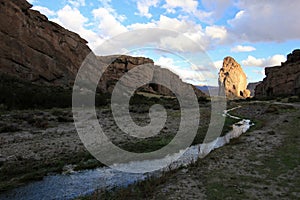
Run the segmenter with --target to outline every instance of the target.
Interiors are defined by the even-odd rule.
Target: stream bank
[[[251,125],[250,120],[243,119],[241,120],[233,126],[233,130],[211,142],[206,144],[195,145],[183,150],[185,153],[169,167],[155,172],[143,174],[136,174],[120,172],[106,167],[99,168],[92,170],[87,170],[79,172],[71,172],[67,174],[47,176],[41,181],[31,183],[27,185],[8,192],[1,195],[1,199],[71,199],[83,195],[87,195],[92,193],[98,189],[109,190],[118,187],[126,187],[138,181],[142,181],[149,177],[161,177],[167,170],[185,167],[192,163],[200,157],[204,157],[209,154],[213,150],[223,146],[228,143],[232,139],[238,137],[249,129]],[[136,167],[144,168],[142,166],[153,165],[159,165],[162,160],[147,160],[141,162],[122,164],[121,168]],[[165,157],[164,159],[168,159],[175,160],[176,154]],[[228,115],[226,111],[223,115]]]
[[[242,107],[231,112],[232,115],[243,116],[247,116],[257,123],[248,132],[233,140],[227,145],[212,152],[204,159],[200,159],[193,164],[165,174],[160,179],[154,178],[132,185],[125,189],[117,189],[113,191],[99,191],[90,196],[86,196],[81,199],[181,199],[270,199],[299,199],[300,195],[299,187],[300,183],[300,161],[299,157],[300,151],[300,137],[299,133],[300,127],[300,104],[284,105],[279,105],[268,102],[233,102],[234,106],[242,105]]]

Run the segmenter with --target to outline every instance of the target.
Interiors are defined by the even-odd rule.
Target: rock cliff
[[[262,83],[258,85],[255,89],[255,97],[259,98],[264,97],[288,96],[293,95],[300,95],[300,49],[294,51],[287,56],[287,61],[281,64],[280,66],[268,67],[265,68],[265,74],[266,76],[262,82]]]
[[[230,99],[239,98],[245,98],[250,97],[250,92],[247,88],[246,90],[247,84],[247,79],[246,75],[243,71],[242,67],[231,57],[225,57],[223,61],[223,65],[219,73],[219,95],[224,95],[224,91],[226,96],[226,97]]]
[[[129,86],[133,85],[137,82],[143,79],[150,80],[155,83],[158,80],[162,80],[168,85],[172,85],[175,89],[173,92],[169,89],[159,84],[147,84],[137,90],[147,92],[168,96],[172,96],[177,92],[183,92],[184,88],[190,84],[185,83],[180,80],[179,76],[167,69],[162,68],[159,66],[155,65],[153,60],[148,58],[140,57],[133,57],[125,55],[120,56],[99,56],[97,57],[101,64],[105,64],[109,66],[103,74],[101,79],[99,82],[99,88],[101,92],[106,92],[111,93],[113,90],[115,85],[124,74],[135,67],[141,65],[145,65],[152,69],[150,70],[142,70],[137,72],[134,79],[123,81],[122,84]],[[193,86],[195,92],[198,97],[202,97],[207,96],[202,92]]]
[[[0,0],[0,35],[1,39],[0,48],[0,73],[2,77],[9,76],[38,85],[57,86],[61,86],[65,88],[72,88],[77,73],[82,63],[91,51],[85,40],[75,33],[67,30],[55,23],[48,20],[47,17],[36,11],[31,9],[32,5],[23,0]],[[99,65],[108,63],[109,65],[99,84],[99,91],[105,93],[111,93],[115,84],[126,72],[139,65],[145,64],[149,64],[158,68],[151,59],[141,57],[119,56],[98,56]],[[153,92],[164,95],[173,95],[168,89],[159,85],[149,85],[141,88],[148,92]],[[166,80],[170,81],[172,85],[180,84],[175,82],[177,75],[166,69],[159,70]],[[198,96],[205,96],[201,91],[195,90]],[[145,71],[144,75],[149,76]]]
[[[86,44],[87,42],[78,35],[63,28],[55,23],[48,21],[47,17],[37,11],[29,9],[33,6],[23,0],[0,0],[0,35],[1,39],[0,48],[0,72],[6,74],[12,75],[18,78],[28,80],[34,83],[54,85],[72,86],[74,78],[82,62],[86,56],[91,51]]]

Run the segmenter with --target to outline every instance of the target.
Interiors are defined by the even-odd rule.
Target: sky
[[[189,0],[50,0],[29,0],[35,10],[39,11],[51,20],[72,31],[77,33],[88,42],[89,47],[98,55],[114,54],[121,53],[137,56],[151,57],[157,64],[169,69],[180,76],[185,81],[197,85],[217,85],[217,72],[222,66],[223,57],[232,56],[242,67],[247,76],[248,82],[255,82],[260,81],[265,77],[263,68],[278,65],[286,60],[286,55],[290,53],[295,49],[300,48],[300,27],[297,22],[300,17],[300,1],[296,0]],[[109,44],[114,44],[118,40],[120,45],[107,52]]]

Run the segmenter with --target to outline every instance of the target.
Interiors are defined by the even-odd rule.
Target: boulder
[[[250,92],[247,88],[246,90],[247,84],[247,79],[246,75],[243,71],[242,67],[236,62],[234,58],[230,57],[226,57],[223,61],[223,65],[219,73],[219,95],[223,95],[225,94],[227,98],[231,99],[240,98],[245,98],[250,97]]]

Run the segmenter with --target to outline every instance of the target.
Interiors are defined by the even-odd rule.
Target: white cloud
[[[222,68],[223,64],[223,60],[217,60],[219,61],[214,61],[213,63],[213,67],[214,67],[219,70]]]
[[[198,5],[198,2],[195,0],[184,0],[186,1],[178,0],[166,0],[166,4],[162,6],[168,11],[166,12],[174,13],[174,9],[179,8],[181,8],[184,12],[189,13],[195,13],[197,9]]]
[[[68,3],[73,6],[76,7],[85,6],[86,4],[85,5],[85,0],[68,0]]]
[[[226,39],[228,36],[226,28],[223,26],[218,26],[215,25],[211,26],[207,26],[205,30],[206,35],[212,39],[216,39],[220,41],[221,43],[226,40]]]
[[[139,11],[139,13],[137,13],[141,16],[144,16],[148,18],[151,18],[152,16],[151,12],[150,14],[149,11],[150,7],[157,7],[160,1],[161,0],[138,0],[137,3],[137,8]]]
[[[121,24],[121,22],[108,10],[104,8],[100,8],[93,10],[93,12],[92,12],[96,20],[97,20],[99,31],[100,32],[106,37],[111,37],[115,36],[119,34],[127,31],[127,28]]]
[[[234,19],[227,21],[231,26],[233,34],[238,38],[245,41],[255,42],[268,41],[280,41],[278,42],[285,41],[292,39],[300,39],[300,28],[295,20],[300,18],[300,14],[299,10],[300,6],[300,1],[290,0],[284,0],[286,1],[279,0],[267,1],[255,0],[251,1],[245,0],[240,0],[237,5],[240,10],[236,15]]]
[[[182,12],[186,14],[190,15],[194,18],[195,17],[202,21],[207,22],[211,22],[212,20],[211,18],[212,12],[207,12],[203,10],[198,9],[198,1],[194,0],[184,0],[186,1],[178,0],[166,0],[166,3],[162,6],[165,10],[166,8],[167,13],[175,13],[178,11],[175,9],[179,9],[179,12]]]
[[[169,69],[171,71],[179,76],[184,82],[188,82],[194,84],[198,84],[202,83],[206,81],[204,74],[196,70],[194,70],[191,68],[183,68],[175,64],[177,63],[171,58],[167,57],[161,57],[155,61],[155,64],[160,65],[161,67]]]
[[[211,14],[210,18],[211,17],[213,21],[215,21],[223,17],[224,14],[226,10],[227,9],[233,4],[232,0],[202,0],[202,4],[206,10],[208,10]]]
[[[103,42],[103,38],[100,35],[93,31],[86,28],[85,27],[89,20],[81,14],[81,12],[76,8],[72,8],[68,5],[65,6],[65,7],[60,10],[56,12],[56,18],[52,19],[52,21],[53,21],[68,29],[77,33],[83,38],[87,40],[90,47],[93,50]]]
[[[282,63],[280,62],[285,62],[286,60],[285,56],[277,54],[277,55],[272,56],[267,58],[256,58],[252,56],[248,56],[248,58],[247,59],[242,61],[242,65],[246,66],[255,67],[267,67],[279,65]]]
[[[190,43],[186,42],[186,38],[189,38],[200,46],[205,50],[213,48],[218,44],[223,44],[228,43],[228,33],[227,29],[223,26],[207,26],[204,30],[200,24],[196,24],[193,20],[188,20],[185,18],[180,19],[178,18],[172,18],[162,15],[161,15],[158,21],[153,20],[149,23],[138,23],[127,26],[128,30],[135,30],[141,28],[158,28],[170,30],[180,33],[186,37],[167,37],[161,40],[163,42],[163,46],[167,47],[169,46],[179,50],[180,52],[183,49],[187,50],[189,46],[194,46]],[[149,33],[149,37],[157,38],[157,36]],[[190,49],[188,50],[192,51],[195,49]]]
[[[54,21],[68,29],[77,33],[80,34],[80,31],[86,22],[88,22],[88,18],[84,17],[77,8],[72,8],[68,5],[66,5],[66,6],[57,12],[57,18],[53,19],[53,21]]]
[[[117,18],[115,19],[121,22],[125,21],[128,18],[124,15],[121,15],[117,13],[117,12],[111,5],[111,0],[99,0],[101,4],[102,5],[98,8],[102,8],[109,12],[114,18]]]
[[[257,49],[251,46],[245,46],[239,45],[234,47],[231,49],[231,52],[237,52],[235,53],[242,52],[249,52],[254,51]]]
[[[253,72],[260,75],[265,75],[265,70],[263,69],[259,70],[252,70],[252,72]]]
[[[36,2],[38,0],[26,0],[31,4],[32,4]]]
[[[157,27],[162,28],[168,29],[180,32],[187,32],[191,30],[196,30],[200,28],[201,30],[202,28],[202,27],[198,25],[197,25],[191,21],[184,20],[180,20],[175,18],[170,18],[166,16],[162,15],[161,14],[159,21],[156,22],[157,26]]]
[[[195,46],[192,42],[196,43],[204,48],[206,48],[209,42],[205,38],[204,40],[205,35],[201,26],[201,25],[196,24],[192,21],[189,21],[185,19],[180,19],[172,18],[162,15],[161,15],[158,21],[153,20],[149,23],[138,23],[127,26],[128,30],[136,30],[140,28],[159,28],[163,30],[168,30],[179,32],[176,34],[168,34],[167,31],[161,35],[157,35],[151,32],[151,31],[142,36],[146,40],[150,39],[148,38],[160,39],[162,47],[168,47],[176,49],[180,51],[187,50],[193,51]],[[191,40],[187,41],[187,39],[188,38]]]
[[[36,10],[47,16],[48,18],[53,16],[57,14],[53,11],[45,7],[39,6],[34,6],[30,9]]]

